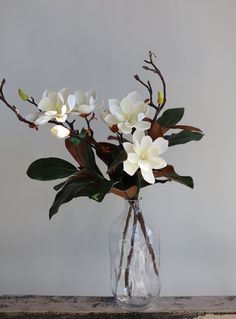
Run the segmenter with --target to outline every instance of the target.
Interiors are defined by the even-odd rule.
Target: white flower
[[[136,92],[132,92],[127,95],[127,97],[123,98],[121,102],[116,99],[109,99],[109,110],[110,112],[103,117],[105,122],[111,127],[116,124],[118,127],[119,131],[125,134],[130,134],[135,127],[138,130],[146,130],[150,128],[150,123],[146,121],[143,121],[147,114],[149,109],[148,105],[144,103],[140,95]]]
[[[57,125],[51,128],[51,133],[58,138],[64,138],[68,136],[69,136],[70,132],[70,130],[66,128],[61,125]]]
[[[30,114],[26,117],[26,119],[33,122],[37,125],[42,125],[53,119],[54,119],[58,122],[64,123],[67,119],[67,113],[70,113],[71,110],[67,102],[69,94],[68,90],[69,89],[65,88],[58,92],[50,91],[45,91],[42,98],[39,103],[38,107],[41,112],[37,112]]]
[[[71,112],[72,115],[87,114],[91,113],[96,109],[94,108],[98,108],[103,104],[96,103],[96,93],[94,90],[90,90],[86,92],[86,93],[80,90],[71,95],[69,95],[68,100],[68,105],[70,106]]]
[[[152,169],[161,169],[167,165],[164,159],[159,156],[167,150],[168,146],[168,141],[161,137],[157,138],[154,142],[150,136],[145,136],[144,133],[136,130],[133,136],[133,144],[129,142],[123,143],[123,146],[128,155],[127,161],[124,161],[124,171],[130,175],[133,176],[139,167],[141,169],[141,173],[145,181],[151,184],[155,184],[155,180]]]

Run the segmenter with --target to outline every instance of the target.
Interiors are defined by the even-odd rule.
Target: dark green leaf
[[[108,169],[108,173],[111,173],[117,166],[118,165],[124,162],[127,158],[127,154],[125,150],[123,148],[116,156],[110,165]]]
[[[169,146],[175,146],[173,145],[183,144],[192,141],[196,141],[200,140],[203,136],[203,134],[199,132],[192,132],[187,130],[183,130],[178,133],[174,133],[170,135],[166,135],[163,137],[169,141]]]
[[[70,141],[71,141],[73,145],[78,145],[86,138],[87,134],[85,130],[82,130],[80,134],[78,134],[75,136],[70,137]]]
[[[51,219],[53,215],[55,215],[58,211],[59,207],[63,204],[72,200],[75,196],[75,195],[81,188],[85,187],[85,184],[83,183],[77,183],[73,182],[75,183],[69,183],[64,186],[57,194],[53,203],[49,211],[49,219]]]
[[[77,173],[70,177],[62,183],[54,187],[56,190],[62,188],[57,194],[51,208],[50,207],[49,216],[50,218],[57,213],[60,206],[76,197],[86,196],[96,201],[101,202],[107,193],[111,190],[113,183],[112,181],[109,181],[104,178],[92,173],[92,172],[85,168]]]
[[[62,178],[67,177],[77,172],[77,168],[68,162],[64,160],[57,158],[51,157],[49,158],[45,158],[39,159],[33,162],[29,167],[27,171],[27,174],[30,178],[43,181],[53,180]]]
[[[165,111],[162,115],[162,116],[157,119],[157,122],[163,127],[177,124],[182,118],[184,113],[184,108],[173,108]]]
[[[58,184],[53,187],[54,189],[54,190],[58,191],[59,190],[65,185],[67,181],[65,181],[63,182]]]
[[[94,200],[98,202],[101,202],[104,198],[107,193],[110,192],[112,185],[111,181],[103,180],[101,181],[94,181],[89,184],[88,184],[77,192],[75,197],[87,197]]]
[[[194,188],[194,184],[193,180],[191,176],[181,176],[175,173],[170,173],[169,176],[170,179],[178,182],[193,189]]]
[[[191,188],[195,187],[194,186],[193,180],[192,177],[188,176],[181,176],[176,173],[174,168],[172,165],[168,165],[162,169],[158,170],[153,170],[153,171],[155,178],[159,178],[166,177],[169,181],[173,180]]]
[[[66,147],[71,154],[74,158],[80,165],[81,167],[86,168],[93,172],[93,173],[97,174],[102,177],[104,176],[102,174],[96,163],[94,153],[92,148],[88,143],[86,140],[80,141],[82,142],[77,145],[73,145],[73,144],[69,138],[65,140],[65,143]]]

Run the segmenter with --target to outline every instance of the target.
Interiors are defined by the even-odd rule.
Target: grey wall
[[[24,114],[30,113],[32,107],[21,102],[16,93],[20,86],[38,100],[45,88],[57,90],[67,85],[71,90],[95,88],[100,98],[106,101],[108,97],[121,97],[133,90],[139,90],[144,96],[145,92],[131,76],[135,73],[144,74],[141,70],[142,60],[146,57],[149,49],[157,52],[159,65],[165,75],[168,86],[168,107],[186,106],[184,123],[201,127],[206,135],[203,141],[169,149],[165,156],[166,160],[174,165],[180,174],[193,175],[195,182],[194,192],[175,182],[143,190],[143,208],[159,226],[161,231],[162,295],[189,295],[236,294],[236,256],[235,167],[236,158],[235,131],[236,103],[235,77],[236,73],[236,46],[235,42],[236,20],[236,1],[226,0],[124,0],[69,0],[65,1],[57,0],[0,0],[0,77],[6,77],[7,81],[5,92],[8,99],[19,106]],[[110,194],[100,205],[85,198],[68,203],[52,220],[48,221],[48,209],[54,197],[53,182],[39,182],[28,179],[25,172],[30,162],[41,157],[54,156],[73,161],[63,146],[63,142],[52,137],[48,126],[35,133],[16,120],[15,115],[1,105],[0,146],[0,294],[55,294],[110,295],[107,232],[109,225],[121,210],[122,200]],[[97,136],[105,138],[105,126],[96,122],[95,129]],[[160,83],[150,76],[158,89]]]

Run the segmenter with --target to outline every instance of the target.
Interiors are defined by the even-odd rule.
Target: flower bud
[[[157,103],[160,105],[162,105],[164,101],[164,96],[163,92],[159,91],[158,90],[158,94]]]
[[[51,133],[58,138],[64,138],[70,135],[70,130],[61,125],[57,125],[51,128]]]

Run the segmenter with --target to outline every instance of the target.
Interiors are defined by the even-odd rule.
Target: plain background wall
[[[211,295],[236,294],[236,220],[235,201],[236,154],[235,133],[236,103],[235,77],[236,73],[236,21],[236,0],[217,0],[76,0],[0,0],[0,76],[7,79],[5,90],[6,97],[20,108],[23,114],[32,112],[32,106],[25,104],[18,99],[17,88],[22,88],[38,101],[44,89],[58,90],[66,86],[72,90],[95,88],[100,100],[107,101],[108,97],[122,98],[130,91],[137,90],[145,97],[145,91],[132,77],[137,72],[145,78],[152,80],[156,91],[161,88],[160,83],[151,75],[140,69],[150,49],[158,54],[157,62],[166,78],[168,93],[167,107],[185,107],[185,116],[182,123],[197,126],[204,130],[205,138],[200,142],[193,142],[182,146],[170,148],[164,157],[169,163],[174,165],[179,174],[193,176],[195,183],[194,191],[174,182],[163,185],[150,187],[143,191],[143,210],[150,215],[161,231],[162,295]],[[48,126],[42,127],[37,133],[15,119],[14,114],[1,104],[0,109],[0,265],[0,294],[43,294],[110,295],[109,262],[107,232],[110,224],[121,210],[123,201],[110,194],[100,205],[84,197],[66,204],[52,220],[48,221],[48,210],[56,193],[52,188],[57,182],[39,182],[28,179],[25,172],[32,161],[41,157],[54,156],[74,162],[64,148],[63,142],[52,137]],[[100,121],[94,125],[97,136],[104,139],[108,132]]]

